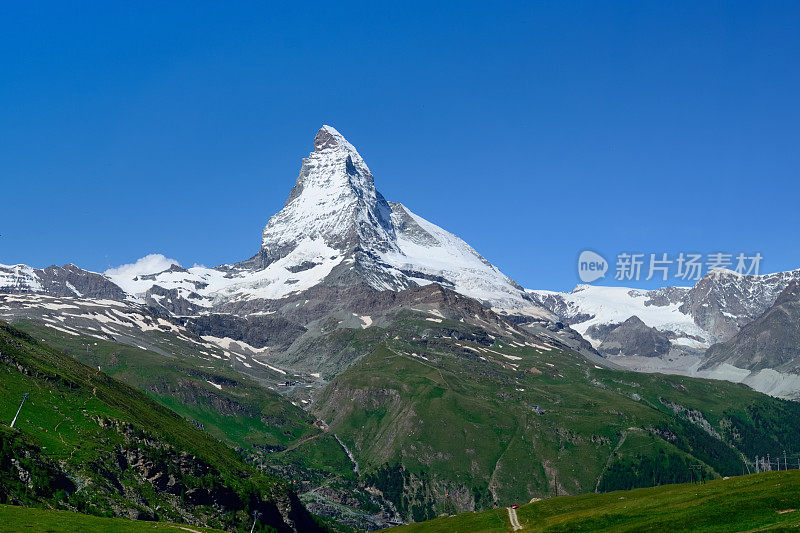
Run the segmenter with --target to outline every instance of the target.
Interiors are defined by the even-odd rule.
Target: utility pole
[[[253,533],[257,521],[260,514],[258,510],[254,511],[254,521],[250,531],[250,533]]]
[[[788,470],[787,459],[786,452],[785,450],[783,451],[784,457],[784,470]]]
[[[21,411],[23,405],[29,394],[28,393],[24,393],[22,400],[22,401],[15,416],[11,423],[10,427],[13,428]]]

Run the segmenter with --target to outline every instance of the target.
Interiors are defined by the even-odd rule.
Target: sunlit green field
[[[670,532],[691,531],[707,531],[711,532],[799,530],[800,526],[800,470],[784,472],[773,472],[716,480],[701,484],[682,484],[607,493],[553,498],[521,506],[516,512],[524,531],[564,532],[569,531],[666,531]],[[511,531],[507,508],[500,508],[478,513],[468,513],[392,529],[395,533],[424,532],[441,533],[493,532]]]
[[[154,532],[216,532],[220,530],[192,526],[120,519],[103,518],[66,511],[55,511],[0,505],[0,532],[20,532],[27,531],[41,533],[51,532],[68,533],[95,533],[106,532],[125,533]]]

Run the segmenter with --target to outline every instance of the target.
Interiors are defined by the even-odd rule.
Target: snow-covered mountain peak
[[[373,248],[383,251],[391,249],[394,240],[390,206],[375,188],[374,179],[368,167],[356,150],[340,133],[330,126],[323,126],[316,134],[314,144],[315,149],[303,162],[297,181],[283,209],[270,219],[263,231],[261,253],[266,265],[286,256],[302,240],[316,240],[335,250],[347,254],[358,248]]]
[[[357,150],[335,128],[324,126],[315,134],[314,151],[304,158],[297,181],[283,209],[269,220],[263,232],[261,251],[252,265],[260,269],[279,263],[292,271],[319,270],[343,283],[364,282],[380,290],[399,290],[434,281],[499,308],[520,310],[538,306],[528,300],[524,290],[504,275],[461,239],[414,214],[403,205],[389,202],[376,190],[372,173]]]
[[[353,175],[360,175],[366,179],[353,181],[349,184],[354,187],[363,187],[374,189],[374,181],[370,170],[357,150],[344,136],[331,126],[323,125],[317,132],[314,139],[314,150],[307,159],[303,159],[304,167],[309,159],[311,167],[316,163],[322,166],[331,165],[344,168],[346,173]],[[312,174],[304,175],[301,170],[300,178],[307,178]]]
[[[320,151],[330,149],[344,148],[355,152],[355,148],[334,128],[328,125],[323,125],[316,134],[314,141],[314,151]]]
[[[102,275],[83,276],[67,267],[54,272],[34,270],[27,267],[0,267],[0,291],[29,292],[52,292],[59,295],[93,294],[160,306],[175,314],[188,315],[216,309],[235,309],[242,313],[261,313],[267,305],[265,301],[296,297],[315,286],[346,287],[370,286],[374,289],[395,291],[436,283],[502,311],[550,319],[552,315],[537,305],[525,291],[460,238],[418,216],[401,204],[389,202],[376,190],[372,173],[357,150],[334,127],[322,126],[315,134],[313,151],[304,158],[295,184],[283,208],[268,220],[264,228],[259,252],[247,261],[210,268],[198,266],[186,269],[173,265],[176,261],[157,254],[106,272]],[[63,271],[70,274],[69,283],[58,284]]]

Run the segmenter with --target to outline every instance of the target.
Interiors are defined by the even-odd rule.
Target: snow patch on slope
[[[507,310],[529,309],[538,307],[523,297],[524,291],[459,237],[418,216],[401,204],[393,204],[392,220],[396,230],[396,246],[380,255],[381,260],[401,271],[422,274],[417,277],[409,276],[416,284],[425,285],[438,278],[443,278],[453,284],[453,290],[464,295],[490,304],[498,309]]]

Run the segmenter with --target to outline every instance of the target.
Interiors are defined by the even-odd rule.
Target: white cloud
[[[168,258],[161,254],[150,254],[139,259],[134,263],[126,264],[106,270],[104,274],[108,276],[117,276],[132,277],[142,275],[153,274],[161,272],[173,265],[179,265],[178,261],[174,259]]]

